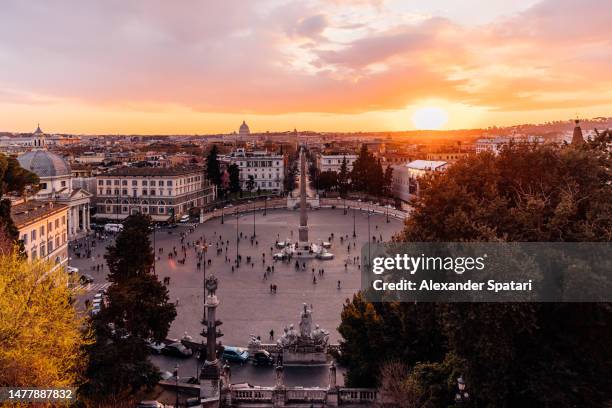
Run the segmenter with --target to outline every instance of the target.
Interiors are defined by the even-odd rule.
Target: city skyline
[[[253,132],[282,131],[295,128],[323,131],[394,131],[436,128],[445,130],[544,122],[579,117],[610,116],[612,105],[612,80],[608,75],[612,59],[604,1],[526,0],[513,2],[468,0],[460,3],[438,0],[419,5],[393,0],[345,0],[300,2],[277,0],[245,2],[188,2],[179,7],[165,2],[102,2],[83,4],[67,1],[50,3],[8,1],[0,14],[0,61],[4,67],[0,76],[0,120],[4,131],[31,132],[34,124],[40,121],[48,132],[99,134],[111,133],[158,134],[190,134],[229,133],[245,119]]]

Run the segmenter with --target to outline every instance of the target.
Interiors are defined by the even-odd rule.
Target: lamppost
[[[347,213],[346,198],[347,197],[343,197],[344,205],[344,209],[343,214],[346,215]]]
[[[224,224],[224,208],[223,204],[225,203],[221,203],[222,208],[221,209],[222,214],[221,215],[221,224]]]
[[[370,250],[371,237],[370,226],[370,205],[368,204],[367,210],[368,230],[368,262],[367,266],[369,269],[371,261]]]
[[[389,203],[386,207],[386,223],[389,223],[390,222],[389,217],[389,206],[388,208]]]
[[[207,250],[209,245],[207,243],[203,243],[200,247],[202,249],[203,259],[203,294],[204,298],[203,307],[202,324],[206,324],[206,256]]]
[[[353,238],[356,238],[356,207],[353,207]]]
[[[175,397],[176,395],[175,403],[175,407],[179,407],[179,390],[178,386],[179,378],[179,373],[178,371],[179,367],[178,362],[175,366],[174,372],[175,380],[175,384],[176,388],[174,389],[176,390]]]
[[[464,380],[461,375],[457,380],[457,385],[458,391],[455,396],[455,402],[458,404],[462,404],[465,402],[469,401],[470,397],[470,396],[466,390],[465,392],[466,385]]]
[[[254,199],[253,202],[253,240],[256,236],[256,220],[255,207],[256,203]]]
[[[239,216],[238,209],[236,206],[235,210],[236,220],[236,267],[239,267]]]
[[[267,204],[268,200],[270,200],[269,196],[268,198],[267,196],[264,201],[264,211],[263,215],[266,216],[267,214]]]

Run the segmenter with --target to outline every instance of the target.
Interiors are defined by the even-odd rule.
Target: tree
[[[318,189],[325,191],[331,191],[336,189],[338,185],[338,174],[334,171],[329,170],[327,171],[321,172],[318,178]]]
[[[255,186],[255,180],[253,175],[248,175],[248,178],[245,184],[246,189],[250,192],[251,192],[254,190]]]
[[[16,241],[18,238],[18,231],[14,224],[10,213],[11,205],[11,201],[7,199],[3,199],[4,194],[8,192],[15,191],[22,196],[27,187],[34,188],[39,184],[39,179],[37,175],[22,168],[16,158],[0,154],[0,230],[4,232],[11,240]],[[21,244],[18,249],[22,251]]]
[[[488,304],[444,303],[368,303],[356,296],[343,310],[340,328],[342,357],[350,364],[347,379],[350,385],[366,386],[380,380],[369,375],[387,358],[396,358],[413,368],[411,376],[432,406],[447,406],[450,387],[462,373],[476,405],[492,407],[525,406],[570,406],[601,407],[612,398],[612,380],[609,373],[612,368],[612,307],[604,303],[561,304],[547,303],[494,303]],[[610,171],[610,136],[602,134],[581,147],[509,146],[497,156],[485,153],[468,160],[458,162],[445,173],[429,177],[400,238],[412,242],[496,241],[610,241],[612,229],[612,195]],[[419,359],[415,360],[411,353],[416,351]]]
[[[390,164],[385,169],[384,173],[382,189],[382,193],[383,195],[388,197],[392,196],[393,173],[393,169]]]
[[[216,145],[213,145],[208,153],[206,162],[207,166],[207,177],[214,185],[219,186],[221,185],[221,173],[220,166],[218,158],[218,149]]]
[[[343,156],[343,158],[339,173],[337,179],[338,189],[341,196],[344,197],[347,193],[349,181],[349,175],[347,163],[346,156]]]
[[[367,191],[368,183],[367,184],[369,169],[370,165],[373,158],[370,152],[369,152],[366,144],[362,144],[361,148],[357,158],[354,162],[350,177],[351,179],[353,189],[357,191]]]
[[[27,262],[14,251],[0,255],[0,344],[0,387],[68,387],[81,382],[86,359],[82,349],[89,341],[84,319],[78,315],[73,306],[72,291],[68,286],[69,278],[63,269],[44,262]]]
[[[124,223],[124,229],[119,234],[114,245],[109,246],[105,255],[110,271],[108,278],[112,283],[108,290],[106,304],[93,319],[96,342],[88,348],[90,361],[87,371],[88,382],[81,387],[81,392],[87,399],[100,400],[134,392],[144,386],[153,386],[159,379],[158,369],[150,363],[145,345],[147,340],[162,341],[166,337],[171,324],[176,316],[175,304],[169,303],[168,291],[151,272],[154,260],[154,254],[149,241],[150,219],[148,215],[136,214],[128,217]]]
[[[231,164],[228,169],[229,177],[229,188],[232,193],[236,193],[241,191],[240,175],[240,171],[239,166],[235,164]]]

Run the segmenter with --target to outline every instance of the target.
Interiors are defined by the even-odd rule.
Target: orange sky
[[[74,2],[66,0],[57,2],[9,0],[0,7],[0,130],[31,132],[39,121],[46,132],[87,133],[226,133],[236,130],[244,118],[255,132],[293,129],[331,131],[405,130],[420,127],[467,128],[612,115],[612,41],[609,36],[608,1],[602,0],[575,1],[571,0],[481,0],[412,2],[397,0],[338,0],[184,1],[179,3],[156,0]]]

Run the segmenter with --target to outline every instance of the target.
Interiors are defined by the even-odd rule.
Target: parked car
[[[167,345],[161,350],[162,354],[178,357],[185,358],[191,357],[193,353],[191,349],[186,348],[182,343],[178,342]]]
[[[69,266],[67,266],[66,269],[67,273],[72,275],[73,274],[77,274],[79,273],[79,269],[75,267]]]
[[[166,345],[165,344],[161,342],[147,341],[146,346],[150,351],[151,353],[156,354],[161,354]]]
[[[82,276],[81,274],[80,280],[79,278],[80,283],[85,284],[92,283],[94,282],[94,278],[91,275],[87,274],[83,274]]]
[[[172,372],[168,371],[161,371],[160,374],[161,379],[166,381],[169,380],[174,379],[174,375]]]
[[[274,359],[270,354],[270,353],[265,350],[261,350],[256,352],[255,352],[252,357],[252,361],[253,365],[260,366],[274,365]]]
[[[283,252],[281,252],[273,254],[273,259],[278,260],[283,260],[288,258],[288,256],[287,254]]]
[[[190,218],[189,215],[183,215],[179,220],[180,223],[185,223],[189,222]]]
[[[249,355],[248,351],[244,350],[243,348],[235,347],[225,347],[222,356],[222,358],[228,361],[235,362],[244,363],[249,360]]]
[[[108,223],[110,224],[106,224],[104,228],[105,232],[113,233],[117,233],[122,231],[123,230],[123,226],[122,224],[112,223]]]
[[[199,397],[193,397],[191,398],[187,398],[185,402],[186,406],[192,408],[197,408],[202,407],[202,405]]]
[[[141,401],[137,404],[136,408],[167,408],[167,406],[155,400],[144,400],[146,401]]]

